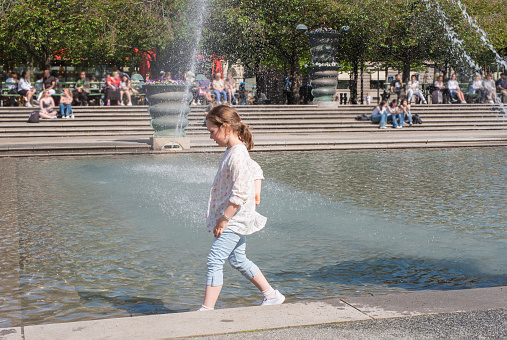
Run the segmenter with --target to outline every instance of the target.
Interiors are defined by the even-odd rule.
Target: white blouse
[[[261,215],[255,211],[255,186],[254,181],[258,179],[264,179],[262,170],[258,164],[250,158],[247,148],[242,144],[238,144],[226,150],[221,161],[211,189],[206,222],[207,231],[211,233],[216,225],[217,221],[230,203],[240,206],[235,215],[230,218],[227,227],[236,233],[242,235],[248,235],[260,230],[266,225],[267,218]]]

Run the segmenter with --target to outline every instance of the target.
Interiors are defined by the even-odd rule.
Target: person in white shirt
[[[417,95],[425,105],[427,103],[422,93],[419,89],[419,83],[417,80],[415,75],[412,75],[411,79],[412,80],[408,82],[407,86],[408,90],[407,93],[408,101],[410,104],[412,96],[413,94]]]
[[[28,70],[24,70],[21,75],[21,78],[18,83],[18,93],[23,96],[26,96],[26,104],[24,104],[28,107],[32,107],[31,100],[36,91],[32,86],[30,82],[30,78]]]
[[[206,126],[212,139],[221,147],[226,147],[223,157],[213,183],[210,195],[206,224],[207,231],[213,234],[215,238],[207,259],[208,268],[204,301],[199,311],[213,311],[223,284],[223,263],[228,259],[231,265],[240,272],[257,287],[264,297],[261,306],[282,304],[286,298],[278,291],[272,288],[258,267],[246,257],[246,236],[263,229],[267,219],[255,211],[255,207],[260,201],[260,182],[263,178],[262,170],[258,164],[250,158],[248,151],[254,147],[250,128],[242,122],[237,112],[233,107],[225,105],[217,105],[206,115]]]
[[[486,78],[483,82],[484,89],[486,90],[487,94],[488,101],[491,105],[497,101],[496,96],[496,88],[494,80],[492,78],[492,74],[488,74],[487,73]]]
[[[456,74],[453,74],[448,82],[447,86],[450,92],[452,98],[456,95],[462,104],[466,104],[466,101],[463,92],[462,92],[456,79]]]

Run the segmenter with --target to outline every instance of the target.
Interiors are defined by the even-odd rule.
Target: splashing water
[[[207,11],[209,3],[209,0],[196,0],[191,10],[196,13],[194,25],[195,25],[194,33],[192,41],[193,46],[189,71],[195,75],[196,70],[197,58],[198,51],[200,44],[202,36],[202,29],[204,22],[204,16]],[[183,121],[185,116],[183,109],[179,113],[175,136],[183,135]],[[185,98],[183,99],[186,104],[191,95],[192,82],[187,80],[185,90]]]
[[[468,22],[476,31],[480,36],[480,38],[484,45],[488,47],[495,56],[497,63],[501,65],[505,68],[507,68],[507,62],[500,56],[492,45],[487,38],[487,34],[476,24],[475,20],[470,17],[466,10],[466,5],[462,4],[460,0],[449,0],[453,3],[459,7],[464,17]]]
[[[431,2],[428,0],[424,0],[426,7],[429,11],[435,10],[440,18],[438,22],[442,25],[446,32],[445,34],[452,43],[451,46],[452,47],[451,51],[454,57],[460,60],[463,65],[468,65],[470,70],[475,71],[475,74],[484,76],[483,70],[469,55],[466,51],[463,45],[463,40],[459,40],[459,35],[455,32],[451,24],[449,24],[450,21],[438,2],[435,0]],[[507,66],[507,64],[498,54],[487,38],[485,33],[468,14],[464,5],[458,0],[449,0],[454,4],[458,6],[469,23],[481,36],[481,40],[495,55],[496,60],[500,65]],[[494,106],[491,108],[494,110],[498,109],[502,112],[504,116],[507,116],[507,112],[499,96],[495,93],[496,101],[498,108]],[[467,73],[468,77],[472,74]],[[465,72],[469,70],[464,69]]]
[[[454,31],[453,27],[449,23],[450,21],[445,13],[442,9],[437,1],[430,2],[429,0],[424,0],[424,2],[428,10],[428,11],[435,10],[440,17],[439,22],[442,25],[446,32],[445,34],[452,43],[451,47],[452,47],[451,51],[454,57],[460,60],[463,64],[468,65],[470,69],[474,70],[478,74],[482,74],[482,69],[468,54],[465,50],[463,46],[463,40],[459,40],[459,35]]]

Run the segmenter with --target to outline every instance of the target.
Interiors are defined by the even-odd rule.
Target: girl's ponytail
[[[228,124],[233,131],[237,134],[239,139],[247,146],[247,150],[251,150],[254,146],[252,134],[250,129],[248,125],[244,124],[241,120],[238,113],[234,108],[227,105],[220,105],[211,109],[207,115],[206,120],[220,127],[224,124]]]
[[[247,150],[249,150],[253,149],[254,145],[252,138],[252,134],[250,130],[249,126],[240,121],[240,125],[239,129],[238,134],[240,140],[246,144]]]

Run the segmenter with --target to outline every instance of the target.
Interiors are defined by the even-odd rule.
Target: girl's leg
[[[231,254],[236,247],[241,238],[240,236],[229,229],[225,229],[221,236],[215,239],[207,259],[207,264],[208,268],[207,275],[205,296],[203,306],[209,309],[213,309],[218,298],[223,282],[223,266],[226,260]]]
[[[256,265],[246,257],[246,237],[242,235],[239,241],[229,257],[229,261],[232,267],[240,271],[242,275],[255,285],[263,295],[264,297],[262,305],[269,305],[280,304],[284,302],[285,298],[280,292],[274,290],[270,285],[262,273]]]
[[[63,118],[65,115],[65,108],[64,104],[59,103],[60,113]]]

